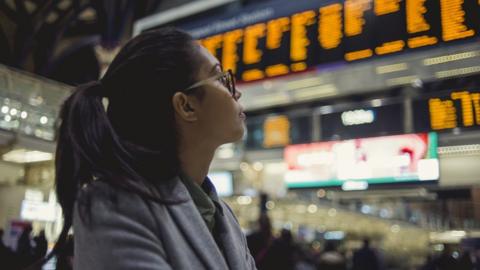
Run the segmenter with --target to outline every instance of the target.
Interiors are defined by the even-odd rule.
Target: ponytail
[[[120,143],[110,123],[102,101],[105,94],[105,89],[100,82],[92,82],[79,86],[64,103],[61,109],[59,117],[61,122],[58,133],[55,166],[56,194],[64,216],[64,224],[58,240],[53,249],[46,257],[32,265],[28,269],[44,264],[63,249],[73,222],[74,206],[78,191],[82,186],[98,178],[110,179],[112,175],[119,171],[119,164],[125,164],[122,160],[126,153]],[[119,156],[119,151],[124,154]]]
[[[73,223],[74,206],[77,198],[77,194],[81,187],[88,184],[97,179],[101,179],[114,185],[136,193],[146,198],[165,203],[172,202],[166,198],[158,198],[152,194],[152,184],[148,182],[146,170],[142,168],[145,172],[140,174],[139,162],[143,165],[149,162],[153,163],[151,167],[159,164],[152,161],[159,153],[122,141],[117,135],[110,121],[102,100],[107,95],[105,87],[101,82],[91,82],[78,87],[70,97],[64,102],[59,115],[60,125],[58,132],[55,162],[55,178],[57,199],[62,209],[64,218],[64,224],[57,242],[52,250],[46,257],[32,265],[31,267],[42,265],[54,256],[59,254],[65,247],[69,231]],[[147,159],[141,159],[143,155]],[[168,162],[166,166],[172,166]]]

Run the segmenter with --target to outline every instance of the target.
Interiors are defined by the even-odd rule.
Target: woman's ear
[[[185,121],[189,122],[193,122],[197,120],[198,119],[195,107],[196,107],[196,102],[193,100],[189,99],[189,96],[181,92],[178,92],[173,95],[172,100],[173,107],[176,114],[179,118],[184,120]]]

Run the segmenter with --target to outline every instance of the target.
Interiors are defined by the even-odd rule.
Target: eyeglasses
[[[200,81],[195,83],[187,88],[183,91],[188,91],[197,88],[206,84],[217,80],[228,89],[229,93],[231,94],[234,99],[236,99],[236,94],[235,81],[234,76],[232,70],[230,70],[230,69],[226,71],[214,76]]]

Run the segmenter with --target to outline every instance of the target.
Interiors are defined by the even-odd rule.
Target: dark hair
[[[178,174],[180,167],[177,154],[178,142],[172,100],[174,93],[184,89],[195,81],[200,59],[195,55],[196,43],[189,34],[173,28],[164,28],[143,33],[129,41],[117,55],[100,81],[79,86],[75,91],[64,103],[61,111],[56,156],[56,193],[64,214],[64,225],[58,241],[53,250],[44,261],[49,259],[60,250],[66,240],[68,232],[72,224],[74,206],[79,189],[95,180],[100,179],[114,185],[148,196],[147,191],[155,181],[167,180]],[[108,98],[108,110],[103,103],[103,97]]]

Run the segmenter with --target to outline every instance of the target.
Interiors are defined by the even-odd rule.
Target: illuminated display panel
[[[225,67],[235,71],[237,79],[244,81],[251,81],[303,71],[309,68],[332,62],[351,62],[408,51],[419,48],[424,48],[446,43],[478,37],[480,30],[480,4],[478,0],[347,0],[323,5],[321,1],[304,1],[297,7],[290,11],[293,3],[286,1],[282,11],[268,19],[249,24],[241,22],[246,14],[235,14],[229,22],[232,26],[231,30],[199,37],[201,43],[219,59]]]
[[[290,57],[288,52],[289,48],[290,32],[290,17],[281,17],[268,21],[267,24],[266,47],[268,51],[268,54],[264,56],[262,60],[264,65],[265,71],[267,77],[272,77],[286,74],[290,73],[290,68],[288,63],[290,63]]]
[[[372,12],[373,8],[373,0],[346,0],[344,4],[344,14],[345,40],[344,38],[345,53],[344,57],[346,61],[354,61],[372,57],[374,49],[372,47],[373,41],[373,37],[372,33],[373,29],[373,22],[374,16]]]
[[[388,134],[399,134],[403,133],[403,123],[404,119],[403,104],[399,103],[375,107],[350,108],[346,110],[320,115],[321,137],[322,140],[340,140],[364,137],[380,136]]]
[[[342,14],[343,6],[337,3],[337,4],[330,5],[319,9],[319,19],[318,38],[321,48],[328,50],[334,49],[339,47],[342,41],[343,35],[343,27]]]
[[[239,44],[241,43],[243,36],[243,30],[239,29],[232,31],[228,32],[223,35],[223,48],[221,61],[224,69],[226,70],[231,69],[235,73],[237,73],[238,62],[240,58],[238,50],[239,50]]]
[[[415,101],[414,104],[414,116],[415,130],[420,131],[425,131],[429,130],[438,131],[449,131],[456,128],[465,129],[480,129],[480,91],[476,90],[464,90],[460,89],[446,93]]]
[[[405,1],[397,0],[375,0],[375,23],[373,27],[375,30],[375,48],[374,50],[376,55],[383,55],[400,52],[406,49],[406,43],[407,33],[405,27],[388,27],[397,24],[406,25]]]
[[[441,31],[440,21],[439,6],[438,1],[420,0],[406,0],[405,4],[406,16],[406,29],[408,34],[407,43],[408,48],[412,49],[434,45],[438,43],[441,39],[440,29]]]
[[[277,116],[265,117],[259,117],[247,118],[247,130],[248,134],[246,140],[246,149],[264,149],[282,147],[286,146],[288,144],[306,143],[312,141],[312,117],[309,115],[295,116],[275,115]]]
[[[436,133],[423,133],[419,134],[407,134],[381,137],[363,138],[351,140],[322,142],[287,146],[284,151],[284,159],[289,167],[284,179],[287,186],[292,188],[335,186],[341,186],[348,182],[363,182],[367,184],[377,184],[411,182],[435,180],[439,180],[439,167],[437,149],[438,137]]]
[[[465,0],[440,0],[441,8],[441,15],[442,37],[444,41],[448,41],[470,37],[475,34],[475,30],[469,28],[466,22],[465,13],[464,8]]]

